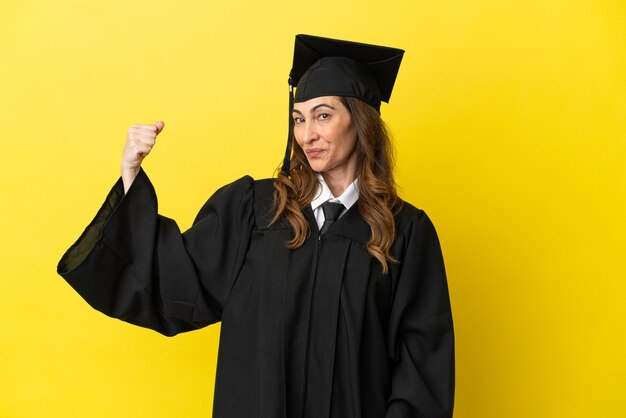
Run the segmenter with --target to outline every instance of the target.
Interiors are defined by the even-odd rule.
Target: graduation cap
[[[404,52],[400,49],[300,34],[295,39],[293,63],[289,78],[290,91],[289,110],[289,134],[286,152],[282,169],[283,174],[288,175],[291,155],[291,139],[293,135],[293,126],[292,111],[294,102],[303,102],[313,98],[324,96],[334,96],[355,97],[370,105],[380,113],[381,100],[388,103]],[[296,87],[295,98],[292,88]]]

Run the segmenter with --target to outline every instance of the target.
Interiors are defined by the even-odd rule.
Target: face
[[[349,177],[354,180],[356,169],[356,154],[355,150],[357,133],[349,111],[337,96],[323,96],[299,103],[295,103],[292,115],[294,120],[294,133],[296,141],[303,150],[311,167],[315,172],[338,177]]]

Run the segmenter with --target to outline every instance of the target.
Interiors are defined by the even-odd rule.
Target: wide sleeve
[[[388,331],[388,351],[393,365],[392,374],[391,394],[388,400],[386,418],[445,418],[452,417],[454,398],[454,343],[453,324],[445,270],[439,242],[434,226],[424,212],[419,211],[403,233],[398,242],[400,263],[394,267],[398,273],[394,291]]]
[[[254,223],[253,202],[253,180],[247,176],[218,190],[204,205],[190,229],[182,235],[175,221],[158,214],[156,194],[145,172],[142,169],[125,196],[121,179],[115,184],[94,219],[79,238],[62,257],[57,268],[58,272],[91,306],[107,315],[153,330],[168,336],[198,328],[219,321],[236,276],[241,267]]]

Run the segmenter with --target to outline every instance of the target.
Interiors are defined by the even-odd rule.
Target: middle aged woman
[[[165,124],[131,126],[123,156],[122,177],[114,186],[94,220],[59,262],[58,272],[97,310],[169,336],[222,321],[214,407],[214,417],[339,417],[343,418],[452,417],[454,390],[454,342],[451,311],[442,256],[435,229],[424,212],[399,199],[395,191],[391,142],[379,114],[380,102],[389,100],[403,51],[395,49],[298,34],[291,82],[298,85],[291,101],[290,139],[282,172],[274,179],[253,181],[248,175],[218,190],[204,205],[191,228],[182,235],[174,221],[157,214],[156,193],[141,165]]]

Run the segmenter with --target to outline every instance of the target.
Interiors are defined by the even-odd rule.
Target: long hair
[[[388,273],[388,263],[397,261],[389,254],[396,235],[394,215],[400,209],[401,201],[397,195],[393,176],[394,152],[386,126],[375,109],[359,99],[348,97],[339,97],[351,114],[351,122],[355,124],[357,135],[356,145],[357,161],[357,174],[359,178],[359,198],[357,202],[359,213],[371,229],[371,235],[367,245],[367,251],[381,263],[383,273]],[[310,233],[309,225],[302,211],[315,197],[318,185],[318,181],[302,149],[292,137],[294,151],[290,161],[290,177],[280,172],[274,182],[275,191],[274,195],[275,215],[270,223],[274,223],[284,215],[293,229],[294,237],[286,243],[289,248],[295,249],[302,245]]]

